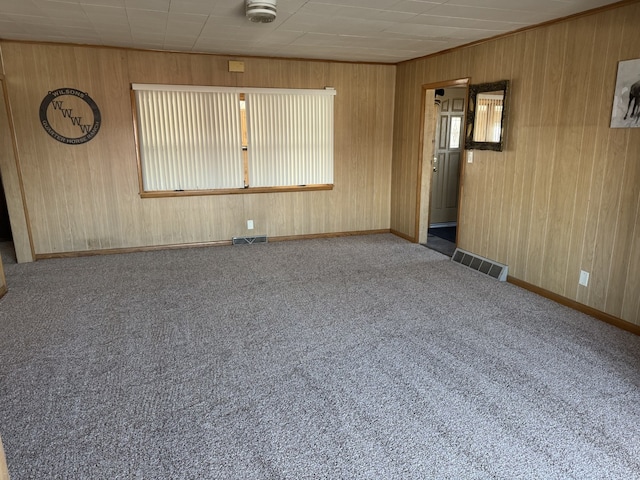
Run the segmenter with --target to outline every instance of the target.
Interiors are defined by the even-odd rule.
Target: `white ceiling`
[[[618,0],[307,0],[277,0],[277,20],[269,24],[256,24],[245,19],[245,0],[0,0],[0,38],[5,39],[130,47],[147,49],[244,55],[393,63],[422,56],[612,3]]]

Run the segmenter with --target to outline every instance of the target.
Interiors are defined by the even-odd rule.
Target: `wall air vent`
[[[232,237],[232,245],[246,245],[260,243],[267,243],[267,235],[258,235],[260,236],[238,237]]]
[[[450,261],[452,261],[468,267],[472,269],[488,275],[500,281],[506,281],[508,273],[508,266],[499,263],[471,253],[458,248],[457,247]]]

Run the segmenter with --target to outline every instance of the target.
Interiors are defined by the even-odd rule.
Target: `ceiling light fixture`
[[[274,21],[276,17],[276,0],[246,0],[246,15],[252,22],[261,23],[269,23]]]

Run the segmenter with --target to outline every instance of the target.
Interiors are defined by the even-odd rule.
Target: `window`
[[[460,148],[461,133],[461,129],[462,117],[457,116],[455,117],[451,117],[451,125],[450,132],[449,149],[456,149]]]
[[[140,187],[142,196],[215,193],[234,193],[262,191],[331,188],[333,181],[333,98],[336,90],[299,90],[151,85],[133,84],[135,107]]]
[[[500,142],[503,101],[503,96],[490,93],[478,93],[477,100],[476,117],[473,138],[474,141],[485,142]]]

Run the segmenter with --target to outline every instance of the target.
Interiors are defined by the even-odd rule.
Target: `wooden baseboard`
[[[204,242],[180,244],[173,244],[153,246],[130,247],[120,248],[104,249],[67,252],[40,254],[35,255],[35,260],[41,260],[59,258],[71,258],[87,256],[109,255],[114,254],[130,253],[154,251],[165,250],[191,248],[195,248],[213,246],[230,245],[233,243],[230,241],[220,241]]]
[[[563,296],[516,278],[508,276],[507,280],[508,282],[573,309],[581,312],[626,331],[640,335],[640,325],[632,323],[570,299]]]
[[[417,238],[409,236],[403,233],[393,229],[392,228],[389,232],[397,236],[413,243],[418,243],[418,242]]]
[[[0,480],[9,480],[9,475],[6,460],[2,443],[2,439],[0,437]]]
[[[225,246],[232,245],[232,240],[227,241],[217,241],[149,246],[118,248],[93,250],[40,254],[35,255],[35,260],[41,260],[59,258],[71,258],[87,256],[107,255],[116,254],[155,251],[163,250],[206,247],[217,246]],[[294,240],[321,238],[330,238],[350,236],[391,233],[390,229],[380,229],[376,230],[366,230],[360,231],[340,232],[272,237],[268,237],[268,242],[276,242]]]
[[[377,230],[354,231],[344,232],[339,232],[316,234],[284,236],[268,237],[268,242],[276,242],[296,240],[300,240],[324,238],[333,238],[349,236],[355,236],[377,234],[391,233],[389,229],[381,229]]]

